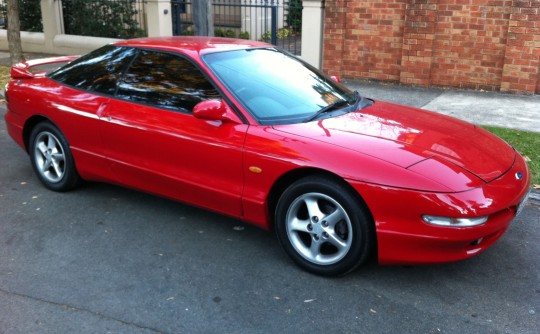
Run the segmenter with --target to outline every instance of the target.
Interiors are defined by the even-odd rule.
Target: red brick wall
[[[433,65],[434,49],[436,41],[436,31],[438,24],[437,20],[438,8],[437,0],[426,0],[424,1],[403,1],[407,3],[407,8],[405,20],[405,27],[403,39],[402,65],[400,76],[400,82],[408,84],[425,85],[430,85],[431,78],[433,73]],[[444,65],[440,64],[435,64],[435,66],[442,66],[444,71]]]
[[[356,77],[394,81],[399,80],[405,11],[405,0],[373,0],[353,1],[335,0],[326,2],[325,14],[323,66],[329,72],[347,77]]]
[[[534,0],[530,1],[511,1],[511,6],[507,43],[502,78],[501,90],[512,92],[534,92],[537,88],[537,84],[540,79],[539,71],[540,67],[540,0]]]
[[[356,79],[372,79],[428,86],[442,86],[503,91],[532,94],[540,91],[540,0],[348,0],[325,0],[323,69],[333,75]]]

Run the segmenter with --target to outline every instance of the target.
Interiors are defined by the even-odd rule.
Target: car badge
[[[515,175],[516,180],[522,180],[523,176],[522,172],[516,172]]]

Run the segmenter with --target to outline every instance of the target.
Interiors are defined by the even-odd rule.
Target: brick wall
[[[323,68],[326,72],[347,78],[380,80],[427,86],[444,86],[502,91],[531,94],[540,92],[540,0],[348,0],[325,0]]]

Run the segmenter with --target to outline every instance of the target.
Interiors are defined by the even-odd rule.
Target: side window
[[[114,95],[116,89],[116,85],[122,74],[122,72],[136,53],[136,49],[130,48],[108,45],[91,52],[56,70],[49,75],[49,78],[73,87],[81,89],[105,94]]]
[[[131,101],[156,106],[161,108],[191,112],[194,106],[203,100],[220,98],[219,93],[202,73],[189,61],[177,55],[161,52],[142,50],[125,73],[124,77],[119,84],[116,97]]]

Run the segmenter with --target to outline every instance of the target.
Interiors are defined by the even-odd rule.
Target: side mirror
[[[234,113],[224,100],[206,100],[199,103],[194,107],[192,112],[194,117],[199,119],[211,121],[219,121],[226,122],[241,123],[241,121],[235,113]]]
[[[332,76],[331,75],[331,80],[332,80],[338,83],[341,83],[341,78],[338,76],[334,76],[336,75]]]

